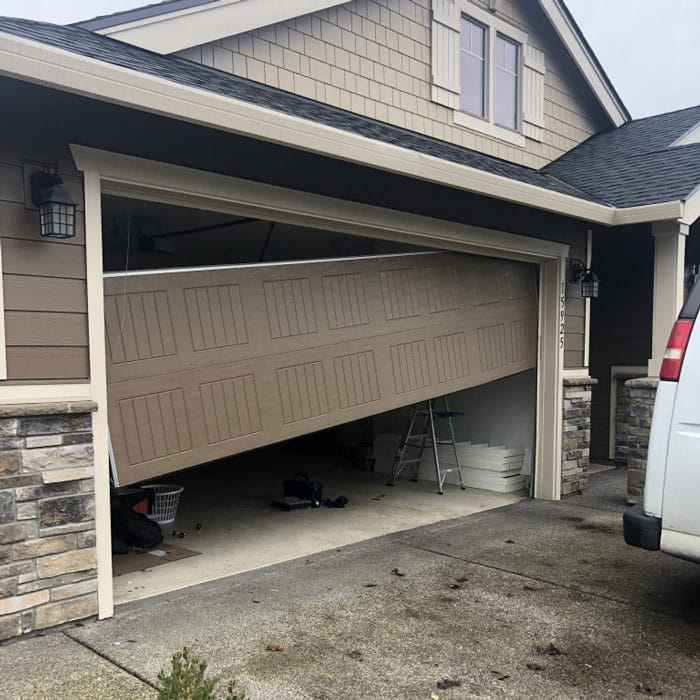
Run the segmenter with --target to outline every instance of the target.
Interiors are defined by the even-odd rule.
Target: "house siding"
[[[3,148],[0,157],[0,244],[2,248],[2,275],[4,295],[8,380],[83,380],[89,377],[88,354],[86,284],[82,179],[69,163],[59,163],[59,169],[65,185],[78,205],[76,237],[70,240],[42,239],[39,232],[38,211],[31,202],[28,183],[28,174],[42,168],[42,163],[57,163],[53,155],[39,162],[24,160],[16,150],[23,133],[2,128],[2,134],[12,134],[13,144]]]
[[[592,390],[591,455],[595,458],[609,458],[610,418],[611,367],[645,367],[651,355],[654,246],[650,224],[598,230],[594,233],[593,266],[602,281],[600,297],[592,301],[590,374],[600,381]]]
[[[430,0],[354,0],[354,2],[179,52],[182,57],[230,73],[286,90],[369,117],[529,167],[540,168],[609,125],[536,2],[501,1],[498,16],[529,34],[529,43],[545,53],[547,69],[545,77],[545,126],[543,142],[527,139],[523,149],[454,123],[453,111],[431,100],[431,23]],[[486,7],[486,2],[474,0],[475,7]]]

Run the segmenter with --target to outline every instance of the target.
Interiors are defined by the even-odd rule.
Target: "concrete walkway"
[[[700,567],[665,556],[634,550],[625,545],[620,534],[625,474],[613,471],[594,475],[588,494],[559,503],[527,502],[351,546],[120,607],[114,620],[77,626],[0,647],[0,697],[17,699],[154,698],[157,671],[167,665],[173,652],[187,644],[209,662],[213,672],[238,679],[237,686],[253,700],[391,700],[479,698],[637,698],[663,693],[664,698],[696,698],[700,682]],[[437,688],[445,680],[459,682],[450,689]],[[268,645],[278,645],[282,651],[266,651]]]

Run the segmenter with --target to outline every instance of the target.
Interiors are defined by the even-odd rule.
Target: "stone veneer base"
[[[658,378],[643,377],[628,380],[625,384],[629,397],[626,414],[621,416],[617,428],[619,439],[624,440],[628,471],[627,500],[629,504],[635,504],[643,501],[644,488],[651,422],[658,383]]]
[[[590,457],[591,391],[597,380],[590,377],[563,378],[563,417],[561,493],[562,497],[583,492],[587,483]]]
[[[97,407],[91,401],[0,406],[0,640],[97,614],[97,599],[92,412]]]

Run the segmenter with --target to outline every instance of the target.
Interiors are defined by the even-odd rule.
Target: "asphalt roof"
[[[114,12],[74,23],[73,25],[94,31],[135,21],[211,3],[216,0],[164,0],[133,9]]]
[[[618,128],[595,135],[544,168],[541,172],[556,176],[602,200],[617,207],[625,207],[685,199],[700,185],[700,144],[670,146],[680,137],[700,123],[700,106],[696,106],[629,122]]]

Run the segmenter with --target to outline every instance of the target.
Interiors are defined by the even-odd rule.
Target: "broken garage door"
[[[105,303],[109,422],[115,467],[121,484],[132,483],[490,381],[536,366],[537,310],[535,269],[526,264],[445,253],[425,253],[348,259],[111,274],[105,275]]]

